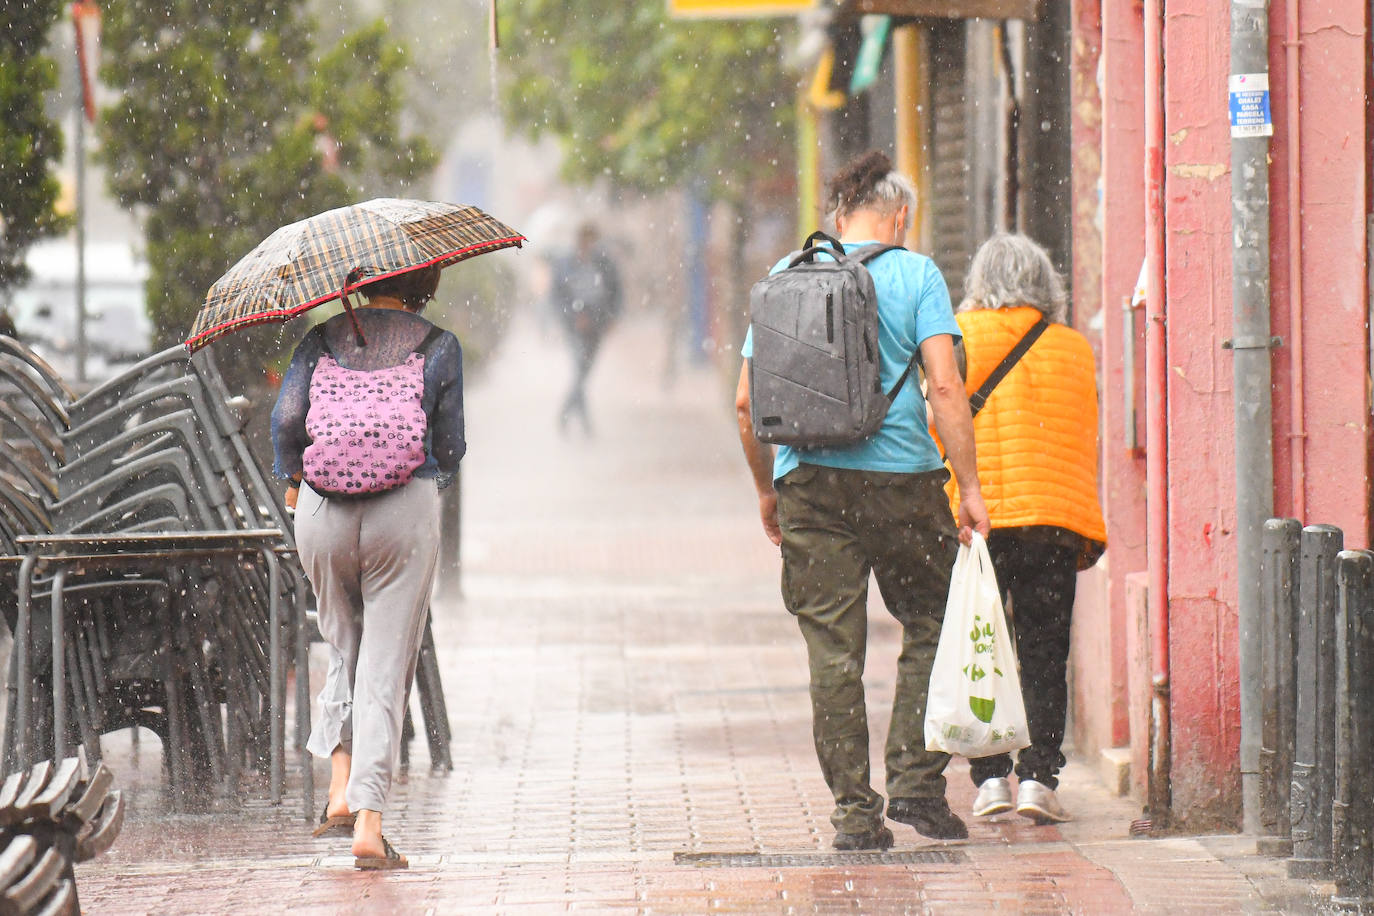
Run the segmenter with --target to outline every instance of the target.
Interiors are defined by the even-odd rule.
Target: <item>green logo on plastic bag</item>
[[[968,636],[973,645],[975,657],[982,655],[992,655],[996,636],[994,626],[991,622],[984,622],[981,615],[975,615],[974,624]],[[991,722],[996,704],[995,699],[969,696],[970,709],[978,720],[987,723]],[[963,669],[963,673],[975,684],[990,673],[975,661]],[[992,673],[999,676],[1003,673],[994,666]]]

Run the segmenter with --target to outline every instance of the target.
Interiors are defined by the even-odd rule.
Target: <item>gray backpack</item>
[[[840,242],[818,231],[809,236],[802,250],[791,258],[785,268],[755,283],[750,296],[753,351],[749,366],[752,421],[755,434],[762,442],[799,447],[845,445],[859,442],[875,433],[919,357],[919,350],[893,388],[885,393],[880,386],[877,301],[874,284],[865,263],[900,246],[869,245],[848,254]]]

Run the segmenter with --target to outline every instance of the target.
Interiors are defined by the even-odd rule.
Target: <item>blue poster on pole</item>
[[[1228,84],[1229,94],[1229,114],[1232,138],[1272,136],[1273,132],[1268,73],[1253,74],[1234,74],[1229,76]]]

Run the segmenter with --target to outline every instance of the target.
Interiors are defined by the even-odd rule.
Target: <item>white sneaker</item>
[[[1070,820],[1070,816],[1059,803],[1056,792],[1043,784],[1033,780],[1023,779],[1018,782],[1018,802],[1016,808],[1017,813],[1041,825],[1064,822]]]
[[[982,782],[972,808],[972,815],[980,817],[989,816],[1009,811],[1013,809],[1011,786],[1009,780],[1004,777],[988,778]]]

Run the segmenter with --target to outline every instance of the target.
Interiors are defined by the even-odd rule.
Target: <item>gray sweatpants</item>
[[[345,795],[350,811],[383,809],[398,765],[403,718],[429,604],[438,551],[440,502],[434,479],[416,479],[403,487],[372,498],[357,500],[325,499],[303,484],[296,513],[295,530],[300,557],[317,597],[320,632],[331,648],[328,676],[319,697],[319,711],[307,747],[315,756],[329,757],[339,746],[352,754],[351,774]]]

